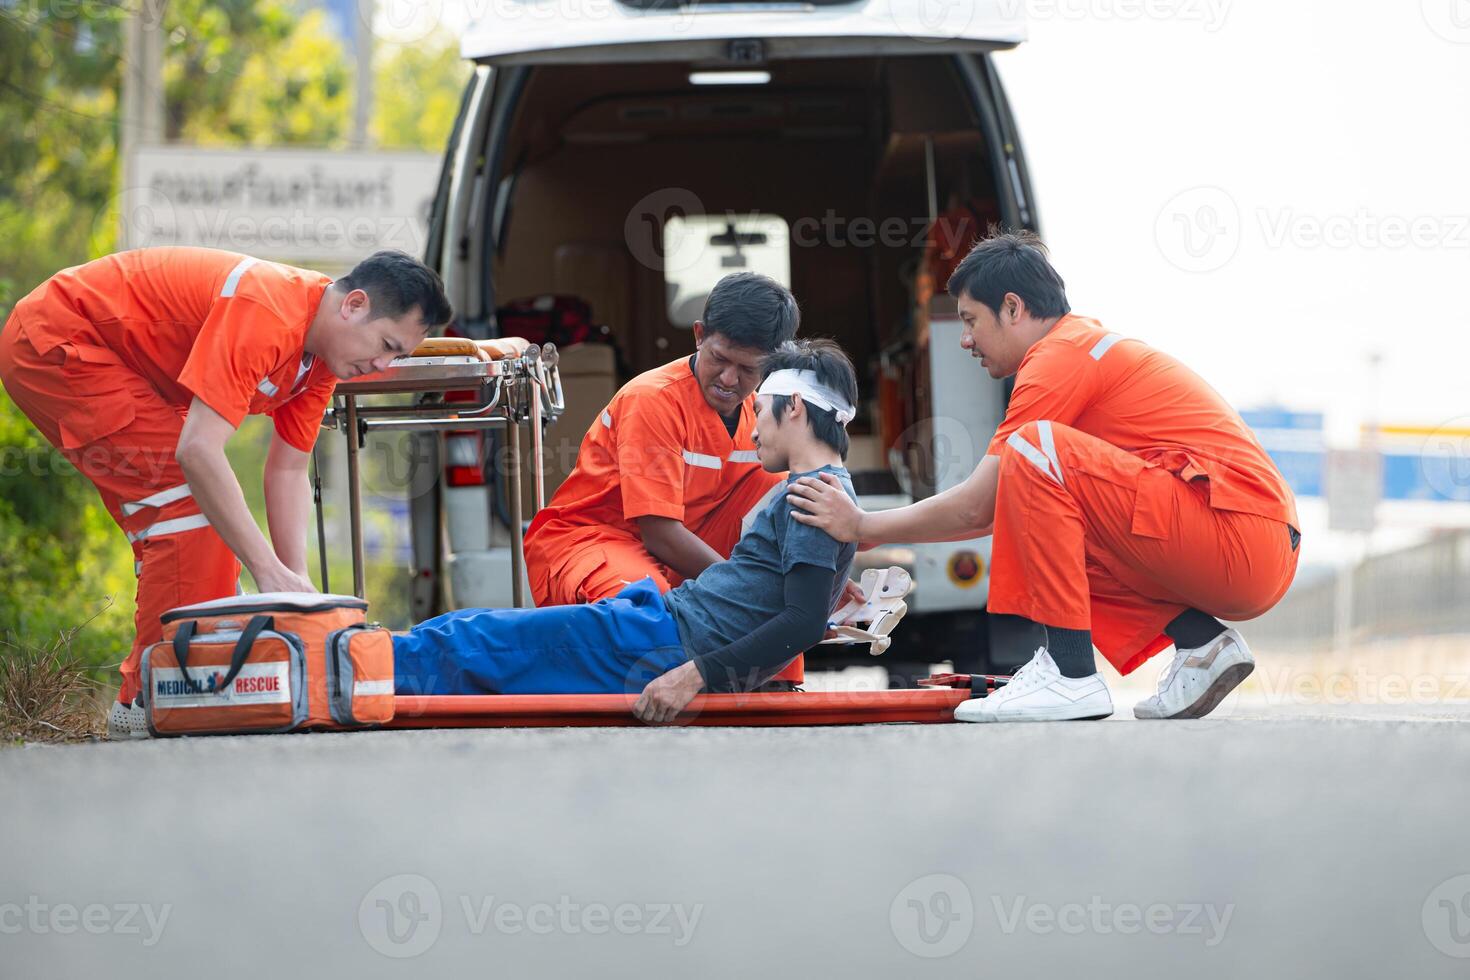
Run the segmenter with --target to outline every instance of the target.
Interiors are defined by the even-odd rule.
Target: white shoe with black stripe
[[[956,721],[977,722],[1090,720],[1105,718],[1112,714],[1113,706],[1107,686],[1099,673],[1080,678],[1063,677],[1045,647],[1039,647],[1031,660],[1017,671],[1006,685],[985,697],[966,701],[955,709]]]
[[[1176,649],[1174,657],[1161,676],[1158,693],[1135,705],[1134,714],[1138,719],[1189,719],[1205,717],[1254,670],[1254,659],[1241,634],[1231,627],[1208,643],[1196,648]]]
[[[147,726],[145,709],[139,700],[135,700],[131,705],[118,701],[114,701],[109,712],[107,723],[108,740],[146,739],[152,737]]]

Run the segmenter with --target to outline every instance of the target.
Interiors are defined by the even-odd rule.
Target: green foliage
[[[114,8],[101,6],[86,20],[75,10],[20,3],[0,10],[0,174],[0,316],[7,316],[16,299],[54,271],[90,258],[92,226],[112,195],[116,169],[116,120],[121,24]],[[91,488],[30,424],[8,397],[0,397],[0,582],[0,640],[47,646],[62,633],[90,620],[72,639],[72,652],[91,665],[119,663],[131,645],[133,579],[129,552]]]
[[[460,56],[458,42],[450,35],[441,31],[411,45],[386,45],[379,50],[375,68],[373,133],[380,147],[440,151],[448,139],[471,68]]]
[[[7,313],[12,302],[59,268],[94,257],[90,249],[93,223],[113,195],[117,163],[117,120],[121,23],[114,7],[96,3],[85,8],[97,16],[82,18],[78,8],[21,3],[0,6],[0,182],[0,274],[9,281],[8,298],[0,299],[0,315]]]
[[[208,103],[180,117],[180,133],[186,141],[202,145],[292,145],[331,146],[343,143],[350,130],[353,93],[351,74],[340,42],[329,32],[323,12],[314,9],[295,21],[273,19],[269,28],[272,43],[262,49],[249,50],[240,61],[233,82],[218,103]],[[194,60],[172,62],[166,79],[169,89],[186,87]],[[220,40],[228,51],[228,38],[210,38],[205,50],[211,50]],[[211,53],[203,63],[205,70],[222,60]]]
[[[0,397],[0,582],[0,641],[49,647],[55,638],[87,623],[70,638],[70,652],[85,664],[101,668],[120,663],[131,647],[135,584],[129,549],[89,483],[39,435],[8,397]]]
[[[249,67],[264,59],[278,59],[300,25],[289,6],[276,0],[168,0],[165,10],[166,49],[162,74],[165,90],[166,138],[172,140],[205,138],[207,142],[242,144],[254,143],[256,135],[237,111],[232,115],[229,109],[254,97],[266,101],[280,94],[260,85],[266,74]],[[247,69],[257,88],[242,95]],[[313,22],[307,29],[315,36],[320,22]],[[341,55],[333,52],[339,65]]]

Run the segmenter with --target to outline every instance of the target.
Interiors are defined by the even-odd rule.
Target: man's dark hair
[[[827,337],[786,341],[761,361],[762,380],[777,370],[794,369],[814,372],[821,384],[835,391],[855,407],[858,401],[857,383],[854,368],[848,356],[839,344]],[[836,420],[834,412],[815,406],[803,399],[814,435],[822,442],[837,451],[844,461],[849,450],[849,439],[845,427]],[[790,396],[773,396],[771,410],[778,424],[791,404]]]
[[[714,287],[707,298],[702,317],[705,332],[723,334],[733,345],[769,352],[793,338],[799,326],[800,314],[796,300],[789,290],[774,279],[758,273],[746,271],[725,276]]]
[[[368,294],[372,317],[398,319],[416,308],[429,332],[448,323],[453,318],[453,310],[445,294],[442,280],[436,272],[406,253],[395,250],[383,250],[374,253],[357,264],[350,273],[335,282],[336,286],[348,292],[359,288]]]
[[[1045,244],[1032,232],[998,232],[992,229],[992,235],[976,244],[955,269],[948,281],[947,290],[955,298],[965,295],[998,314],[1006,293],[1013,293],[1021,298],[1032,316],[1044,320],[1063,316],[1070,311],[1063,280],[1048,260]]]

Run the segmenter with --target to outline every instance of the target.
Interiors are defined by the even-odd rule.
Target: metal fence
[[[1439,535],[1421,544],[1395,552],[1371,556],[1352,569],[1299,581],[1275,609],[1249,624],[1251,644],[1279,648],[1323,649],[1343,645],[1448,633],[1470,633],[1470,531],[1460,530]]]

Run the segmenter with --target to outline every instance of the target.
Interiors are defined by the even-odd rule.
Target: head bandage
[[[844,397],[831,388],[821,383],[815,372],[795,369],[781,369],[771,373],[759,386],[757,394],[788,396],[798,394],[811,405],[833,412],[838,423],[844,426],[854,418],[854,408]]]

